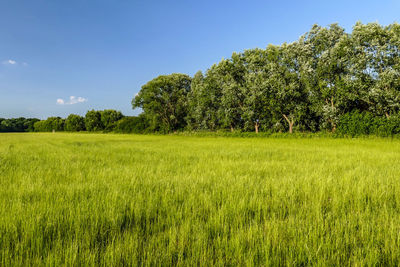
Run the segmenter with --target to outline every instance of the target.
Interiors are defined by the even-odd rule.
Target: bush
[[[101,121],[103,126],[106,131],[111,131],[115,128],[118,121],[124,117],[120,111],[113,110],[109,109],[111,110],[105,110],[101,111]]]
[[[68,131],[83,131],[86,129],[85,126],[85,119],[81,116],[73,114],[70,114],[67,118],[65,122],[65,130]]]
[[[144,116],[142,115],[138,115],[140,116],[132,116],[124,117],[116,123],[115,129],[114,130],[115,132],[124,133],[143,133],[147,132],[148,127],[148,123]]]
[[[338,125],[338,132],[345,135],[349,135],[353,137],[357,136],[366,135],[372,134],[373,135],[385,137],[388,136],[392,136],[400,133],[400,116],[398,115],[392,116],[388,118],[386,117],[382,117],[374,116],[370,113],[366,112],[361,113],[357,111],[356,111],[342,115]]]
[[[90,110],[92,111],[88,111],[85,116],[85,126],[88,131],[100,131],[104,129],[104,126],[101,120],[101,113],[100,111]]]
[[[25,119],[27,118],[19,117],[21,118],[16,118],[6,119],[0,118],[0,132],[28,132],[33,131],[33,124],[38,121],[39,121],[39,119],[31,118]]]
[[[54,130],[57,131],[62,131],[64,130],[64,126],[65,120],[59,117],[50,117],[46,120],[39,121],[34,123],[34,131],[39,132],[50,132]]]

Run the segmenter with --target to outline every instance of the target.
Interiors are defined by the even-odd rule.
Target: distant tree
[[[191,87],[191,91],[188,96],[188,103],[189,107],[187,119],[190,128],[198,130],[215,130],[221,127],[221,123],[218,112],[220,108],[221,102],[222,90],[221,81],[217,65],[213,65],[206,73],[204,77],[200,71],[196,73],[192,80]]]
[[[221,88],[221,95],[218,115],[223,128],[229,128],[232,132],[235,129],[241,129],[243,126],[243,115],[245,95],[246,88],[245,85],[245,76],[246,70],[243,62],[243,58],[237,53],[234,52],[231,59],[222,60],[217,67],[218,76],[217,82]]]
[[[134,108],[142,108],[152,130],[170,131],[184,128],[187,122],[187,129],[204,130],[226,129],[251,131],[268,130],[277,131],[288,130],[291,134],[294,130],[307,131],[317,131],[323,129],[335,131],[342,120],[347,120],[346,128],[342,123],[341,133],[347,129],[355,129],[356,121],[362,117],[362,124],[371,119],[376,122],[374,128],[364,132],[395,134],[400,116],[400,25],[396,23],[384,27],[376,23],[363,24],[359,22],[353,27],[353,31],[349,33],[335,23],[326,27],[315,25],[297,41],[280,45],[270,45],[265,49],[253,49],[238,53],[233,53],[231,57],[211,66],[204,74],[200,72],[196,73],[191,81],[188,76],[181,74],[160,76],[146,84],[132,103]],[[177,85],[182,78],[186,81],[185,86]],[[384,130],[376,130],[381,123]]]
[[[101,112],[99,111],[91,110],[87,112],[85,116],[85,126],[88,131],[99,131],[104,130],[104,126],[101,120]]]
[[[29,132],[33,132],[34,130],[34,123],[40,121],[39,119],[35,118],[29,118],[24,121],[24,131]]]
[[[58,131],[62,131],[64,130],[64,126],[65,120],[59,117],[51,117],[46,120],[50,121],[51,126],[52,130]]]
[[[275,120],[279,121],[282,119],[287,123],[289,132],[292,133],[295,125],[300,123],[306,114],[307,104],[307,97],[305,87],[301,81],[299,76],[300,74],[296,59],[298,56],[298,48],[297,44],[284,44],[280,47],[270,47],[271,50],[269,55],[272,59],[272,66],[273,70],[268,78],[268,82],[272,91],[272,94],[270,106]]]
[[[110,109],[109,110],[105,110],[101,111],[101,120],[102,124],[106,130],[113,130],[116,125],[117,121],[118,121],[123,118],[122,112]]]
[[[153,129],[167,132],[182,129],[186,126],[186,121],[188,106],[187,96],[190,91],[191,83],[191,79],[188,75],[175,73],[170,75],[162,75],[148,82],[147,84],[143,85],[139,93],[132,101],[132,108],[142,108],[152,128]]]
[[[14,131],[14,126],[12,122],[12,120],[8,119],[1,119],[0,122],[0,131],[5,132],[14,132],[15,130]]]
[[[59,117],[49,117],[48,119],[40,121],[35,122],[33,126],[34,126],[34,130],[37,132],[50,132],[54,130],[55,131],[63,131],[64,129],[64,119],[63,119]]]
[[[310,31],[301,37],[297,44],[300,52],[298,59],[300,66],[301,75],[302,82],[306,85],[308,93],[310,104],[309,108],[318,116],[322,119],[320,127],[335,131],[340,116],[350,108],[352,102],[356,97],[356,92],[361,90],[351,90],[347,82],[349,78],[349,59],[352,53],[349,36],[344,30],[336,24],[332,24],[327,28],[316,25],[314,25]]]
[[[202,108],[205,106],[200,102],[202,99],[202,95],[201,93],[204,86],[204,77],[202,72],[198,71],[192,79],[191,84],[191,89],[188,95],[188,113],[186,119],[188,125],[190,129],[201,129],[201,122],[203,115]]]
[[[48,128],[47,126],[47,122],[44,120],[40,120],[42,121],[35,122],[34,125],[34,131],[37,132],[42,132],[51,131],[49,126]]]
[[[258,134],[260,127],[264,128],[271,127],[271,111],[270,104],[272,95],[271,94],[272,91],[268,82],[268,78],[271,74],[271,70],[266,50],[260,49],[254,49],[250,50],[247,50],[242,54],[246,68],[245,79],[245,86],[243,111],[244,127],[245,130],[254,130]]]
[[[73,114],[70,114],[65,121],[65,130],[68,131],[84,131],[85,129],[85,119],[81,116]]]
[[[24,124],[26,119],[22,117],[18,117],[20,118],[13,118],[8,120],[9,130],[13,132],[23,132],[24,130]]]
[[[143,113],[138,116],[128,116],[124,117],[117,122],[116,121],[116,125],[114,129],[115,132],[126,133],[144,133],[146,132],[148,127],[148,123],[146,118]]]
[[[400,55],[399,51],[400,43],[400,25],[396,23],[385,27],[375,23],[363,24],[359,22],[353,27],[351,38],[351,46],[354,56],[351,57],[351,76],[353,78],[349,80],[353,90],[361,91],[362,93],[359,98],[365,105],[363,106],[375,115],[390,117],[399,111],[400,107]]]

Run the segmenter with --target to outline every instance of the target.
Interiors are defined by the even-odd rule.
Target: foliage
[[[186,126],[186,119],[188,109],[187,96],[190,91],[191,79],[188,75],[175,73],[170,75],[162,75],[148,82],[147,84],[143,85],[137,96],[133,99],[132,104],[133,108],[142,108],[149,122],[152,129],[156,131],[168,132],[183,128]]]
[[[141,108],[143,112],[139,117],[124,119],[122,113],[116,110],[88,111],[82,125],[82,118],[76,115],[70,115],[66,121],[65,129],[69,131],[80,131],[85,129],[89,131],[146,132],[158,132],[167,133],[187,130],[192,131],[228,131],[240,133],[249,131],[273,133],[279,132],[306,132],[329,131],[333,133],[340,127],[339,134],[353,136],[371,134],[382,136],[390,136],[398,134],[400,111],[400,25],[396,23],[385,26],[374,23],[364,24],[357,22],[351,33],[347,33],[339,25],[333,24],[326,27],[315,25],[295,42],[281,45],[269,45],[264,49],[251,49],[238,53],[233,53],[231,57],[211,66],[204,74],[200,70],[192,78],[184,74],[162,75],[146,83],[132,101],[132,108]],[[0,119],[0,131],[33,131],[64,130],[63,119],[53,117],[39,122],[34,119]]]
[[[121,112],[116,110],[108,109],[109,110],[105,110],[101,111],[101,122],[104,127],[105,130],[110,131],[114,129],[118,121],[123,118],[123,116]]]
[[[39,121],[34,123],[34,131],[39,132],[45,132],[60,131],[64,131],[64,128],[65,120],[60,117],[49,117],[48,119]]]
[[[39,119],[33,118],[25,118],[22,117],[18,118],[14,118],[8,119],[0,118],[0,132],[30,132],[34,131],[34,127],[33,126],[35,122],[39,121]]]
[[[222,94],[221,87],[221,82],[217,80],[218,76],[218,68],[215,64],[207,71],[205,76],[200,72],[196,73],[192,80],[190,93],[188,95],[188,112],[186,120],[187,120],[189,129],[204,130],[215,130],[221,127],[221,122],[218,114],[220,103],[220,99]]]
[[[173,118],[179,121],[186,119],[187,124],[181,123],[171,126],[168,120],[171,113],[166,100],[171,94],[162,95],[163,85],[172,76],[161,76],[146,84],[135,99],[133,107],[143,107],[144,114],[152,123],[154,131],[163,128],[176,131],[180,129],[197,130],[265,131],[269,132],[294,131],[312,131],[327,130],[335,133],[341,118],[348,118],[344,115],[354,111],[369,112],[372,120],[380,121],[383,116],[390,118],[400,113],[400,25],[396,23],[386,26],[382,26],[376,23],[363,24],[358,22],[351,33],[347,33],[335,23],[326,27],[314,25],[311,30],[292,43],[279,45],[270,45],[265,49],[252,49],[239,53],[233,53],[231,57],[211,66],[204,74],[200,72],[196,73],[192,80],[190,93],[181,95],[179,106],[188,106],[179,114],[174,114]],[[172,85],[168,88],[180,88]],[[397,120],[390,120],[391,125]],[[382,119],[381,124],[387,123]]]
[[[112,131],[120,123],[118,131],[121,132],[145,132],[148,126],[147,121],[142,114],[137,118],[132,120],[128,119],[123,121],[124,117],[120,111],[112,110],[105,110],[101,111],[89,110],[85,117],[74,114],[70,114],[65,120],[59,117],[50,117],[45,120],[20,118],[10,119],[6,119],[0,118],[0,132],[29,132],[34,131],[39,132],[66,131],[76,132],[77,131],[85,131],[86,129],[89,131]]]
[[[379,117],[375,117],[369,112],[363,112],[354,111],[354,112],[345,114],[340,118],[340,122],[338,130],[339,132],[347,135],[354,136],[368,135],[370,134],[378,136],[391,136],[395,135],[400,134],[400,116],[395,116],[389,117],[383,116]]]
[[[81,116],[73,114],[70,114],[65,121],[65,130],[68,131],[83,131],[86,129],[85,126],[85,118],[84,118]]]
[[[100,131],[104,129],[104,124],[102,123],[101,116],[101,111],[100,111],[91,110],[87,112],[85,116],[85,126],[88,131]]]
[[[138,115],[140,116],[128,116],[124,117],[117,122],[114,131],[120,133],[146,133],[148,126],[149,128],[148,123],[146,119],[143,115]]]

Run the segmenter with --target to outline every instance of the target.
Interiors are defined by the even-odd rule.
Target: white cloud
[[[80,97],[70,96],[70,99],[69,104],[71,104],[82,103],[87,101],[88,100],[82,97]]]
[[[81,97],[70,96],[69,101],[66,102],[62,99],[60,98],[56,100],[57,104],[62,105],[70,105],[80,103],[81,103],[89,101],[85,98]]]
[[[4,65],[15,65],[18,63],[14,60],[10,59],[8,60],[6,60],[2,62]]]

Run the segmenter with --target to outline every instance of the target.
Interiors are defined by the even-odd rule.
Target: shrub
[[[85,116],[85,126],[88,131],[100,131],[104,129],[104,126],[101,120],[101,113],[100,111],[90,110],[92,111],[88,111]]]
[[[109,109],[111,110],[105,110],[101,111],[101,121],[106,131],[111,131],[115,128],[118,121],[124,117],[120,111],[113,110]]]
[[[0,132],[26,132],[33,131],[33,124],[38,121],[39,121],[39,119],[31,118],[25,119],[27,118],[19,117],[21,118],[16,118],[6,119],[0,118]]]
[[[59,117],[50,117],[46,120],[39,121],[34,123],[33,128],[34,126],[34,131],[39,132],[50,132],[54,130],[57,131],[62,131],[64,130],[64,126],[65,120]]]
[[[388,118],[386,117],[374,116],[370,113],[366,112],[361,113],[357,111],[352,112],[344,114],[340,119],[338,127],[338,132],[342,134],[353,136],[367,135],[372,134],[378,136],[392,136],[400,133],[400,115],[395,115]]]
[[[81,116],[73,114],[70,114],[65,121],[65,130],[68,131],[83,131],[86,129],[85,126],[85,119]]]
[[[147,131],[148,127],[148,123],[144,116],[142,115],[138,115],[140,116],[130,116],[124,117],[116,123],[115,132],[126,133],[144,133]]]

